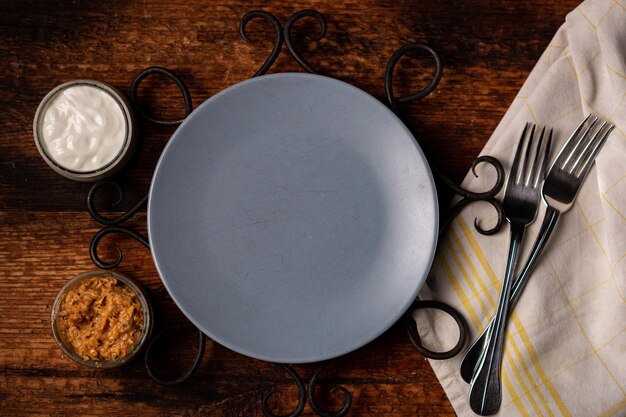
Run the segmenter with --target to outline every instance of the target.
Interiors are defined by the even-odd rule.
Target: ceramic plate
[[[438,224],[436,192],[427,162],[410,132],[392,112],[370,95],[344,82],[316,75],[287,73],[252,78],[226,89],[199,106],[175,132],[161,156],[152,181],[148,210],[149,234],[153,258],[165,287],[185,315],[209,337],[229,348],[247,356],[280,363],[303,363],[325,360],[353,351],[379,336],[403,315],[424,282],[435,251]]]

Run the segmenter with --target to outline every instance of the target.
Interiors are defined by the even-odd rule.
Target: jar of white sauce
[[[93,80],[75,80],[58,86],[48,93],[40,104],[35,115],[33,128],[36,145],[42,157],[55,171],[68,178],[80,181],[95,181],[112,175],[118,171],[127,163],[136,147],[136,132],[129,103],[122,94],[107,84]]]

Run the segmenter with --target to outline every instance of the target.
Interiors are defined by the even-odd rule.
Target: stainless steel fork
[[[542,195],[547,208],[541,228],[524,266],[513,285],[509,311],[513,310],[521,295],[539,257],[546,245],[556,225],[560,215],[571,208],[584,180],[589,172],[597,155],[615,126],[594,116],[589,115],[577,127],[559,153],[549,171],[542,187]],[[470,382],[476,365],[481,355],[486,335],[493,322],[493,319],[483,332],[466,353],[461,364],[461,376],[466,382]]]
[[[510,224],[510,245],[506,268],[497,310],[484,344],[484,350],[474,370],[469,395],[469,402],[473,411],[480,415],[492,415],[499,409],[501,402],[501,389],[500,372],[503,350],[504,336],[509,314],[511,292],[519,251],[527,225],[534,221],[540,202],[540,181],[543,180],[552,137],[551,129],[544,147],[545,126],[542,130],[537,144],[533,152],[533,141],[535,126],[530,129],[524,152],[524,145],[530,125],[526,124],[515,155],[509,176],[503,202],[507,220]]]

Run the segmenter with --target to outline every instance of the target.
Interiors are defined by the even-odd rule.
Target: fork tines
[[[534,145],[535,125],[527,123],[522,133],[510,174],[509,181],[520,185],[529,186],[536,188],[544,177],[547,170],[547,162],[549,158],[549,151],[551,147],[553,129],[550,129],[547,141],[544,141],[545,131],[545,125],[541,130],[538,142]],[[523,153],[524,163],[519,163]],[[530,159],[533,153],[535,155],[531,164]],[[526,136],[528,138],[524,151],[524,145]],[[544,155],[540,162],[542,152]],[[517,169],[521,164],[521,170]],[[530,132],[527,136],[527,134],[530,127]]]
[[[604,121],[598,126],[599,117],[589,114],[579,125],[572,134],[554,162],[555,166],[570,174],[580,176],[588,170],[612,130],[615,126],[608,121]],[[582,146],[585,141],[587,142]]]

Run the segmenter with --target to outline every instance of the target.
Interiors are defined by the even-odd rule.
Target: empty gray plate
[[[247,356],[280,363],[303,363],[325,360],[353,351],[379,336],[403,315],[424,282],[435,251],[438,224],[436,195],[433,180],[422,151],[401,121],[376,99],[349,84],[327,77],[295,73],[283,73],[246,80],[215,95],[196,109],[175,132],[161,156],[152,181],[148,210],[149,236],[154,260],[165,287],[185,315],[209,337],[229,348]]]

